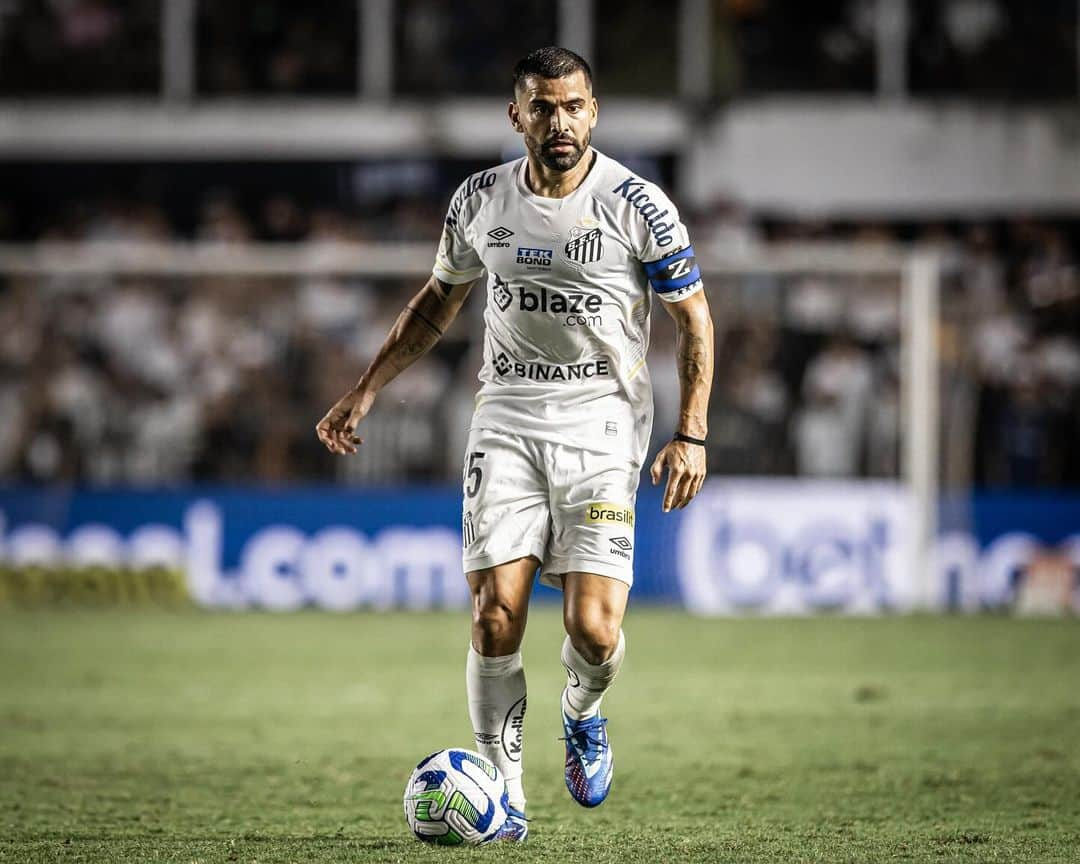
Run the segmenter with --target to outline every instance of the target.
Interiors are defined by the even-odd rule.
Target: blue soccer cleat
[[[507,818],[496,834],[491,838],[491,842],[524,842],[528,836],[528,822],[524,813],[508,806],[507,811]]]
[[[566,749],[565,772],[565,783],[572,797],[584,807],[596,807],[606,799],[611,785],[613,773],[613,755],[606,729],[607,719],[599,716],[575,722],[563,713],[563,723]]]

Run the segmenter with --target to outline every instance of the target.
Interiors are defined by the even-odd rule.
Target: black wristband
[[[677,431],[673,436],[673,441],[683,442],[700,446],[706,446],[706,440],[692,437],[683,434]]]

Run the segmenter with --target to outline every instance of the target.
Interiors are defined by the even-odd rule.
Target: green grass
[[[432,749],[471,742],[463,691],[467,615],[289,615],[89,611],[0,613],[0,862],[368,862],[424,861],[681,862],[1080,861],[1080,624],[1000,619],[706,620],[641,608],[628,618],[629,653],[619,680],[605,702],[618,763],[611,799],[595,812],[578,808],[563,788],[558,716],[560,622],[552,610],[534,610],[525,649],[530,688],[525,760],[532,834],[527,846],[446,851],[412,840],[401,814],[400,794],[412,765]]]

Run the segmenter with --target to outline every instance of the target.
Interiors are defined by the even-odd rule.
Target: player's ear
[[[599,107],[597,101],[594,96],[591,100],[590,109],[590,128],[596,128],[598,117],[598,111]]]
[[[520,121],[520,115],[518,106],[515,100],[508,103],[508,114],[511,124],[515,131],[520,132],[525,132]]]

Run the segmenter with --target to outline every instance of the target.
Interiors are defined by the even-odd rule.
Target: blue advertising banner
[[[329,487],[285,490],[203,488],[172,491],[0,490],[0,560],[17,565],[68,563],[78,565],[164,565],[185,570],[193,598],[209,606],[290,609],[312,604],[330,609],[467,607],[468,593],[461,569],[461,492],[453,488],[343,490]],[[681,513],[661,514],[659,490],[643,489],[638,501],[635,598],[653,602],[678,602],[679,594],[670,549]],[[558,599],[555,591],[537,586],[537,596]]]
[[[200,487],[167,491],[0,489],[0,561],[12,567],[39,564],[166,566],[184,570],[193,599],[207,606],[286,610],[309,606],[340,610],[360,608],[464,608],[469,596],[461,568],[461,493],[457,488],[349,489],[338,488],[272,489]],[[634,602],[679,604],[701,614],[802,614],[824,611],[865,614],[911,609],[916,600],[916,573],[907,544],[909,502],[903,487],[895,483],[713,478],[687,510],[663,515],[660,490],[643,483],[636,506]],[[933,605],[942,608],[990,608],[1013,602],[1023,570],[1048,550],[1080,567],[1080,496],[978,496],[972,501],[970,527],[941,536],[932,567]],[[537,599],[557,600],[557,591],[537,587]]]

